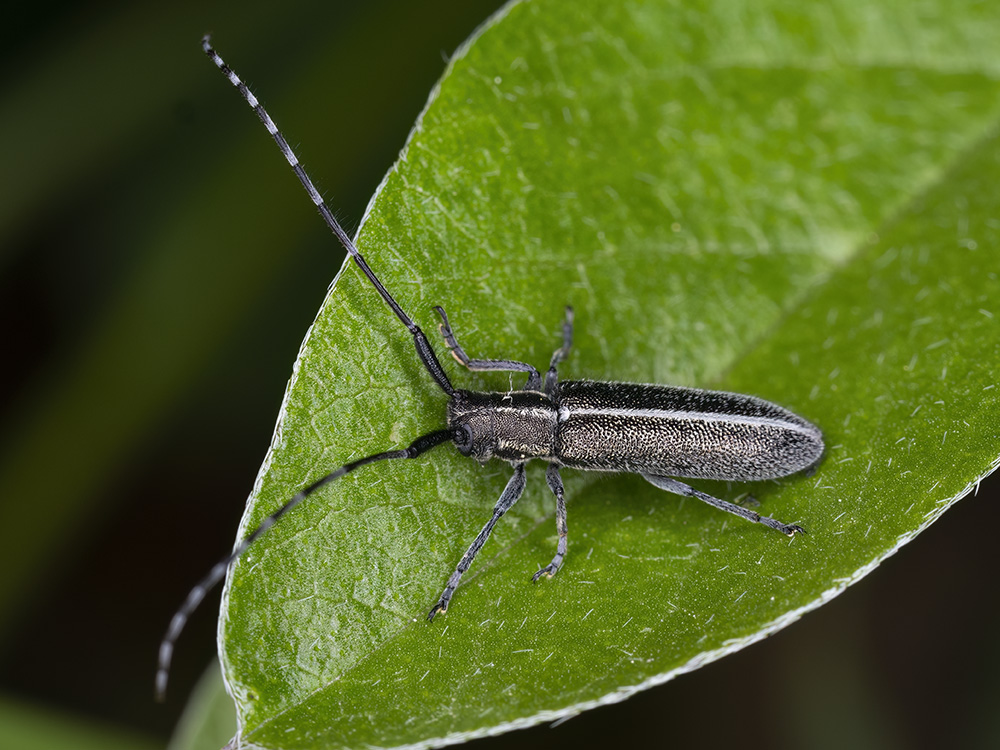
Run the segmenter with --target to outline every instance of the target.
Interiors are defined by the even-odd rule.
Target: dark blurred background
[[[18,714],[69,717],[151,747],[165,744],[194,684],[214,654],[216,592],[181,640],[168,704],[151,701],[156,647],[170,616],[189,588],[231,545],[242,507],[266,451],[291,364],[343,256],[259,124],[200,51],[200,36],[210,30],[220,50],[265,101],[350,231],[403,143],[450,53],[499,5],[489,0],[311,2],[288,0],[279,13],[273,5],[174,3],[161,9],[125,3],[25,4],[7,8],[0,32],[0,127],[4,167],[0,173],[0,318],[3,322],[0,416],[0,748],[13,747],[3,724]],[[479,747],[575,747],[667,741],[684,745],[797,748],[1000,747],[1000,654],[993,529],[1000,527],[997,481],[990,481],[858,586],[770,640],[620,704],[563,723],[478,742]]]

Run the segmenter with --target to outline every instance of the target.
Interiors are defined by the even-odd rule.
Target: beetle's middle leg
[[[755,523],[759,523],[792,537],[796,533],[806,533],[799,525],[785,524],[772,518],[761,515],[753,511],[736,504],[728,502],[699,491],[680,481],[667,477],[649,474],[640,475],[653,485],[670,492],[684,496],[693,497],[717,508],[741,517]]]
[[[438,613],[445,612],[462,576],[471,565],[474,559],[489,537],[496,523],[516,502],[521,497],[526,484],[524,463],[515,465],[515,471],[505,488],[494,509],[492,516],[474,540],[460,561],[456,569],[449,578],[445,588],[438,602],[429,612],[428,619],[432,621]]]
[[[559,465],[550,462],[546,474],[547,482],[556,498],[556,520],[558,536],[557,550],[556,554],[549,565],[541,569],[534,574],[532,580],[536,581],[543,575],[550,577],[556,574],[562,565],[567,551],[567,537],[568,533],[566,508],[564,496],[564,489],[559,470]]]
[[[538,370],[529,364],[513,360],[501,359],[474,359],[469,357],[459,345],[451,328],[447,315],[441,306],[434,307],[442,319],[439,329],[453,357],[461,364],[471,371],[503,371],[524,372],[528,374],[528,379],[525,386],[525,390],[538,390],[542,384],[542,379]]]
[[[557,366],[568,357],[572,346],[574,312],[572,307],[567,305],[565,309],[565,316],[563,324],[563,345],[553,353],[548,370],[545,377],[544,388],[545,393],[551,395],[557,382]]]

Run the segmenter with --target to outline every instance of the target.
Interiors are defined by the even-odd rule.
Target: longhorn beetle
[[[487,522],[466,551],[428,615],[428,621],[446,610],[460,581],[500,519],[520,497],[525,487],[525,462],[536,458],[548,462],[546,481],[556,500],[557,550],[550,564],[535,573],[532,580],[556,575],[567,553],[567,515],[560,468],[636,473],[662,490],[698,499],[720,509],[791,536],[804,530],[701,492],[672,477],[741,481],[775,479],[813,467],[821,459],[824,446],[820,429],[786,409],[753,396],[680,387],[612,382],[557,380],[557,366],[568,357],[572,342],[573,310],[567,306],[561,345],[553,354],[544,378],[534,366],[514,360],[470,358],[458,343],[443,307],[434,307],[441,320],[439,329],[452,356],[470,371],[525,372],[527,379],[523,390],[482,393],[453,388],[427,338],[380,281],[335,218],[265,109],[212,47],[207,35],[202,42],[204,51],[235,86],[269,131],[332,232],[413,338],[417,355],[427,372],[448,397],[446,428],[419,437],[406,448],[379,453],[345,464],[299,491],[243,540],[192,591],[172,619],[160,648],[155,691],[163,698],[174,645],[187,620],[209,589],[224,577],[229,566],[293,507],[322,487],[357,468],[386,459],[412,459],[451,439],[459,452],[482,463],[494,458],[509,462],[515,469]]]

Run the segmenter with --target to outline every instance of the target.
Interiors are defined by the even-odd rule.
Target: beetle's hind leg
[[[440,306],[434,307],[442,319],[439,329],[453,357],[461,364],[471,371],[503,371],[524,372],[528,374],[528,379],[525,386],[525,390],[538,390],[542,384],[542,379],[538,370],[529,364],[513,360],[499,359],[474,359],[469,357],[458,343],[452,330],[445,310]]]
[[[542,576],[553,577],[562,566],[567,550],[567,538],[568,534],[567,517],[563,485],[557,464],[549,463],[546,475],[546,479],[549,486],[556,498],[556,522],[558,535],[557,552],[550,564],[536,572],[531,580],[536,581]]]
[[[759,523],[776,530],[791,537],[796,533],[805,533],[804,529],[797,525],[781,523],[775,519],[761,515],[753,511],[736,504],[719,499],[699,491],[680,481],[667,477],[642,473],[644,479],[663,490],[684,496],[696,498],[714,507],[728,512],[755,523]]]
[[[550,395],[553,391],[557,382],[557,366],[568,357],[572,346],[573,336],[573,328],[574,312],[572,307],[567,305],[565,309],[565,316],[563,324],[563,345],[553,353],[548,370],[545,377],[544,392]]]

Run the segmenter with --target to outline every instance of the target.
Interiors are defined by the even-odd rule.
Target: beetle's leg
[[[573,332],[573,322],[574,314],[572,306],[566,306],[565,311],[565,318],[563,324],[563,345],[553,353],[548,370],[545,377],[544,392],[550,395],[553,391],[557,382],[557,365],[568,357],[572,346]]]
[[[643,478],[661,489],[677,494],[696,498],[712,506],[741,517],[755,523],[759,523],[792,537],[796,533],[805,533],[804,529],[797,525],[784,524],[772,518],[761,515],[753,511],[730,502],[719,499],[694,489],[688,485],[671,478],[648,474],[642,474]]]
[[[753,508],[759,507],[761,503],[752,493],[744,493],[735,500],[734,504],[744,507]]]
[[[428,619],[432,621],[438,613],[445,612],[462,576],[470,566],[490,535],[497,521],[512,507],[522,494],[526,484],[524,464],[516,464],[514,473],[504,490],[495,507],[492,516],[474,540],[462,558],[457,567],[448,580],[447,584],[438,602],[429,612]]]
[[[546,474],[547,482],[556,498],[556,520],[558,535],[557,552],[549,565],[534,574],[532,580],[536,581],[544,575],[550,578],[558,572],[562,565],[567,551],[567,517],[563,485],[559,471],[559,465],[550,462]]]
[[[442,318],[442,323],[438,326],[453,357],[461,364],[471,371],[503,371],[524,372],[528,374],[528,379],[525,386],[525,390],[537,390],[541,387],[542,381],[540,373],[532,365],[514,360],[498,359],[471,359],[464,351],[458,343],[450,326],[447,315],[441,306],[435,306],[434,308]]]

